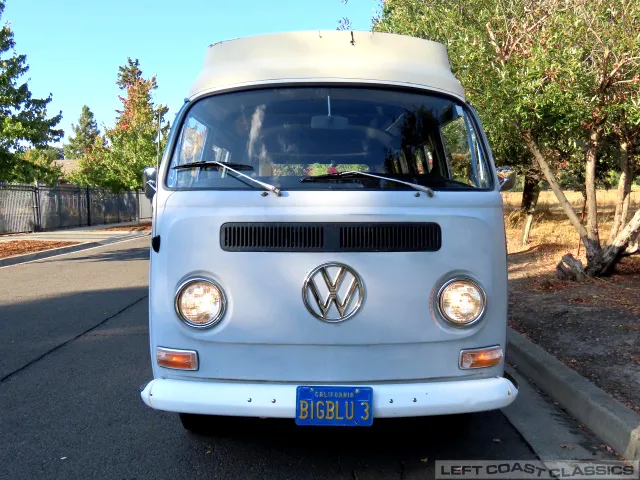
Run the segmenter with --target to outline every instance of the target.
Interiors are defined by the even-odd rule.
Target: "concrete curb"
[[[3,267],[15,265],[32,261],[89,249],[138,238],[150,235],[150,232],[143,232],[139,235],[133,235],[122,237],[122,236],[98,242],[86,242],[64,247],[50,249],[21,255],[17,255],[0,259],[0,268]]]
[[[508,360],[523,374],[528,377],[572,415],[625,458],[629,460],[640,460],[640,416],[568,367],[546,351],[509,327],[508,332]]]

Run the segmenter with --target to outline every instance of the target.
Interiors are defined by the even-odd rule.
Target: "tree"
[[[126,64],[119,67],[117,85],[123,90],[124,90],[144,80],[142,76],[142,73],[138,59],[133,60],[129,57]],[[154,77],[151,81],[153,85],[153,89],[157,88]]]
[[[28,70],[25,55],[20,55],[14,52],[15,45],[14,36],[8,22],[0,30],[0,181],[15,181],[29,171],[28,166],[21,165],[20,154],[30,146],[39,149],[45,148],[49,143],[57,141],[63,134],[62,130],[55,129],[62,117],[61,113],[51,118],[47,118],[47,106],[51,100],[51,95],[45,99],[34,99],[27,82],[20,83],[20,80]],[[4,0],[0,0],[0,21],[4,10],[5,4]]]
[[[607,135],[634,130],[640,122],[640,113],[636,107],[640,93],[640,38],[637,34],[640,28],[640,3],[617,0],[555,0],[546,2],[546,19],[533,35],[527,35],[527,41],[535,46],[548,41],[547,49],[538,55],[551,78],[545,86],[552,93],[541,106],[561,120],[570,119],[556,126],[571,132],[580,147],[584,169],[584,188],[586,203],[586,221],[583,225],[559,186],[555,176],[531,131],[524,133],[530,148],[561,205],[585,246],[587,266],[568,253],[557,266],[559,275],[568,279],[611,274],[630,241],[640,232],[640,210],[624,228],[622,214],[625,195],[621,195],[616,209],[620,215],[608,245],[602,245],[599,227],[596,186],[599,166],[605,150]],[[622,164],[629,162],[625,141],[620,143]],[[620,191],[625,192],[626,174],[620,176]]]
[[[64,147],[64,154],[66,159],[80,159],[88,150],[94,146],[96,137],[100,135],[98,127],[93,114],[87,105],[83,105],[77,125],[72,125],[73,135]]]
[[[144,167],[156,164],[158,149],[163,150],[170,126],[163,121],[168,109],[162,105],[155,106],[152,99],[153,91],[157,89],[156,76],[145,80],[138,61],[128,58],[127,63],[119,68],[117,84],[125,94],[118,97],[122,103],[122,109],[117,111],[118,115],[114,128],[106,129],[104,138],[97,136],[94,145],[80,161],[80,170],[73,177],[73,181],[83,184],[102,186],[115,191],[129,190],[142,188],[141,173]]]
[[[617,125],[636,125],[640,122],[630,105],[638,99],[638,66],[640,5],[636,2],[588,0],[386,0],[374,30],[409,34],[442,42],[447,46],[454,71],[465,87],[471,102],[476,103],[498,161],[506,151],[519,152],[534,159],[585,246],[587,266],[567,255],[558,266],[559,273],[570,277],[606,275],[612,271],[629,241],[640,228],[640,211],[616,236],[609,246],[602,247],[599,236],[595,181],[602,172],[603,139]],[[565,197],[554,171],[574,167],[584,174],[584,190],[587,201],[587,220],[584,226]],[[627,119],[623,121],[621,112],[627,112]]]
[[[61,168],[55,164],[55,161],[62,159],[62,152],[58,149],[51,147],[40,149],[33,148],[25,150],[17,155],[17,161],[12,171],[12,181],[19,183],[30,183],[37,181],[43,184],[51,186],[57,185],[63,173]]]

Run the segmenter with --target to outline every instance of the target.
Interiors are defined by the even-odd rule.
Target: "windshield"
[[[492,187],[492,175],[479,135],[462,103],[436,95],[372,88],[328,88],[290,87],[262,89],[222,94],[199,100],[188,112],[181,127],[166,178],[166,187],[184,189],[255,189],[256,184],[225,169],[200,166],[193,168],[174,168],[194,162],[228,162],[242,167],[243,173],[284,190],[412,189],[406,185],[365,176],[329,177],[308,181],[309,177],[349,171],[368,172],[431,187],[436,190],[486,189]]]

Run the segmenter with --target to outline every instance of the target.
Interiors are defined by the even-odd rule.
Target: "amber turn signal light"
[[[499,364],[503,359],[504,355],[501,347],[497,346],[493,347],[469,350],[462,350],[460,356],[459,367],[462,369],[470,369],[491,367]]]
[[[189,370],[193,371],[198,370],[198,355],[196,351],[171,349],[169,348],[157,347],[156,352],[156,357],[158,365],[167,368],[183,370]]]

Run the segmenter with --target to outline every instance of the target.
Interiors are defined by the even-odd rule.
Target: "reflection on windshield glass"
[[[298,87],[265,89],[223,94],[202,99],[191,108],[183,124],[179,140],[173,154],[171,166],[200,161],[215,161],[248,164],[254,168],[251,176],[286,189],[311,189],[336,188],[335,184],[319,182],[299,183],[300,178],[350,171],[357,171],[389,176],[425,185],[435,185],[445,190],[452,182],[470,188],[490,188],[492,182],[484,153],[473,124],[462,106],[447,98],[403,91],[357,88],[318,88]],[[228,172],[213,169],[169,170],[167,181],[168,187],[241,189],[247,187],[227,177]],[[364,177],[339,188],[407,188]]]

